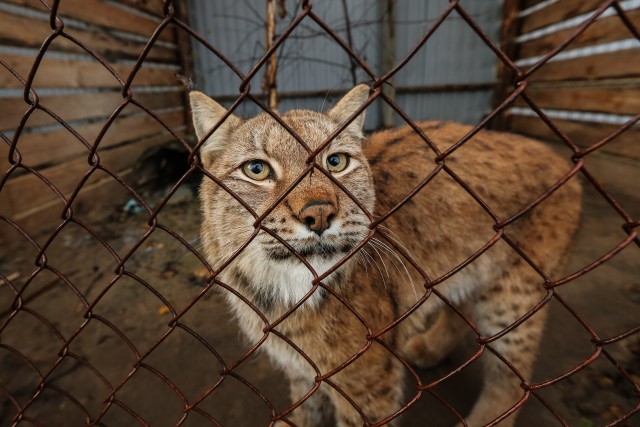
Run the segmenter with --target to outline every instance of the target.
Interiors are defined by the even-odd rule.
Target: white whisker
[[[372,262],[372,266],[375,266],[375,268],[378,272],[382,280],[384,289],[386,290],[387,289],[385,280],[384,275],[379,265],[374,257],[370,254],[363,248],[362,250],[364,254],[366,254]]]
[[[379,228],[381,228],[385,229],[388,233],[389,234],[384,236],[389,239],[392,240],[402,248],[407,254],[411,255],[411,253],[407,247],[399,240],[399,236],[395,233],[389,228],[385,226],[381,225],[378,225]]]
[[[389,272],[383,258],[381,253],[380,252],[371,240],[368,243],[374,250],[378,255],[380,259],[386,273],[387,278],[390,278]]]
[[[361,251],[356,252],[356,256],[359,262],[361,262],[363,266],[365,269],[365,273],[368,277],[368,270],[369,262]]]
[[[400,264],[402,266],[412,288],[415,298],[418,299],[417,290],[416,292],[415,284],[410,273],[407,268],[405,263],[391,247],[385,243],[376,238],[372,238],[370,242],[377,245],[392,255]],[[400,271],[397,265],[393,260],[393,258],[390,258],[391,262],[396,268],[399,273]]]

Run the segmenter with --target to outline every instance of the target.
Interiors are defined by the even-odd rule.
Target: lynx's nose
[[[319,236],[327,229],[330,227],[331,222],[337,211],[334,205],[329,201],[321,201],[313,200],[303,206],[298,216],[301,222],[305,223],[310,230],[314,232]]]

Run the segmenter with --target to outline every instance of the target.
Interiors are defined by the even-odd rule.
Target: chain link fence
[[[13,371],[21,374],[26,370],[33,381],[19,384],[12,371],[0,372],[0,391],[4,399],[2,422],[9,424],[51,425],[52,418],[39,418],[37,407],[54,402],[48,413],[61,413],[72,407],[83,425],[111,425],[108,419],[117,411],[125,424],[155,424],[144,414],[174,408],[174,419],[161,421],[173,425],[222,425],[217,412],[230,409],[204,405],[231,381],[243,390],[238,394],[266,409],[269,426],[278,421],[293,424],[286,418],[314,394],[320,386],[334,388],[359,410],[350,396],[331,380],[375,345],[381,345],[397,358],[402,359],[381,337],[405,319],[405,315],[378,331],[362,320],[364,345],[352,358],[328,373],[316,369],[315,386],[295,403],[275,404],[268,390],[260,389],[243,369],[256,358],[264,341],[274,335],[300,352],[292,340],[278,331],[278,326],[316,292],[325,291],[329,298],[337,298],[352,315],[361,318],[356,309],[322,280],[340,267],[336,265],[312,281],[309,293],[284,316],[269,320],[253,303],[218,277],[234,258],[211,266],[183,231],[166,225],[164,216],[182,183],[199,174],[225,188],[221,179],[203,168],[198,155],[204,141],[192,144],[136,96],[134,85],[147,57],[167,27],[174,27],[205,47],[239,77],[241,83],[229,114],[247,101],[271,116],[307,151],[310,161],[304,171],[270,208],[258,215],[237,195],[231,194],[255,220],[253,237],[241,245],[242,252],[259,232],[269,233],[304,263],[304,257],[268,226],[264,219],[312,172],[322,173],[364,211],[368,210],[343,185],[312,160],[349,124],[345,123],[314,150],[265,104],[259,90],[262,69],[300,23],[314,21],[368,76],[372,93],[351,119],[375,102],[383,102],[410,126],[435,155],[435,170],[388,212],[368,213],[370,223],[368,236],[346,255],[343,262],[354,256],[377,235],[420,272],[420,266],[380,225],[440,174],[450,177],[492,218],[493,237],[473,255],[439,278],[421,276],[424,292],[414,309],[430,298],[440,298],[470,325],[474,324],[438,291],[438,284],[460,271],[499,242],[506,243],[537,273],[547,295],[540,304],[496,336],[483,336],[476,328],[473,332],[479,349],[456,368],[438,379],[427,381],[408,362],[400,360],[413,381],[405,405],[375,424],[362,412],[362,425],[383,425],[409,411],[424,394],[434,397],[451,416],[464,424],[464,417],[437,391],[440,384],[489,351],[502,358],[490,343],[523,323],[547,304],[558,303],[587,333],[594,350],[587,358],[565,372],[537,384],[521,376],[522,398],[489,425],[495,425],[533,400],[538,400],[560,425],[569,425],[553,401],[545,399],[545,390],[577,374],[597,361],[610,363],[629,388],[635,402],[630,408],[612,413],[607,425],[632,425],[640,408],[640,383],[609,351],[610,346],[639,335],[640,324],[611,336],[600,336],[557,290],[601,267],[629,247],[640,246],[639,221],[611,196],[584,161],[638,123],[638,113],[613,133],[584,149],[566,135],[527,93],[529,79],[598,20],[603,11],[613,8],[623,26],[640,41],[640,33],[618,0],[602,0],[588,19],[536,62],[522,69],[489,38],[465,10],[465,1],[451,0],[408,54],[383,75],[379,75],[315,12],[313,1],[302,1],[294,18],[247,74],[181,19],[172,0],[164,1],[163,17],[128,74],[122,76],[106,59],[69,33],[57,11],[64,0],[42,1],[49,11],[50,34],[43,42],[29,74],[23,76],[0,58],[0,65],[22,86],[25,110],[12,136],[0,135],[8,150],[9,169],[1,176],[0,191],[19,172],[37,177],[61,201],[59,224],[43,238],[35,236],[7,215],[0,216],[6,230],[11,230],[12,244],[29,246],[34,258],[22,262],[23,267],[36,263],[24,281],[0,271],[3,293],[12,297],[4,306],[0,331],[0,349],[13,358]],[[453,13],[460,17],[495,54],[504,69],[506,92],[496,107],[462,139],[443,152],[382,88],[400,70],[411,65],[411,59]],[[503,218],[458,176],[447,161],[453,153],[518,100],[523,101],[571,152],[572,168],[555,184],[511,217]],[[570,180],[578,176],[616,212],[625,236],[617,245],[565,277],[553,280],[509,237],[509,226],[536,208]],[[87,140],[41,101],[34,83],[39,74],[39,65],[51,47],[64,38],[100,63],[121,87],[121,100],[94,140]],[[123,110],[133,104],[166,129],[189,152],[183,173],[158,203],[151,203],[113,169],[102,163],[101,140],[118,121]],[[70,193],[61,190],[21,155],[21,132],[35,112],[45,113],[61,125],[86,149],[87,167]],[[146,224],[137,224],[139,235],[122,251],[112,245],[113,234],[82,219],[74,210],[77,195],[94,174],[104,173],[117,182],[141,208]],[[262,318],[264,337],[232,357],[224,353],[225,341],[211,343],[201,325],[190,323],[188,314],[225,294],[233,294]],[[199,290],[177,299],[166,296],[165,291],[135,271],[154,244],[158,247],[157,235],[162,235],[200,266]],[[95,291],[52,263],[52,246],[78,229],[106,253],[113,271],[104,285]],[[142,289],[163,306],[163,333],[141,337],[147,330],[142,317],[130,329],[122,328],[112,321],[133,304],[117,293],[126,286]],[[68,323],[54,321],[31,303],[39,296],[28,295],[39,277],[50,276],[55,284],[71,292],[64,295],[79,304],[79,309],[55,314],[70,319]],[[108,373],[90,357],[74,352],[75,345],[95,333],[96,323],[113,335],[107,346],[125,348],[111,363],[120,367],[119,374]],[[175,336],[187,336],[212,362],[210,372],[190,372],[190,360],[181,359],[160,363],[153,356],[168,346],[177,346]],[[71,364],[80,365],[88,383],[100,383],[81,396],[59,381]],[[135,389],[141,377],[155,377],[154,387],[170,390],[172,404],[153,400],[151,389]],[[43,328],[51,346],[32,341],[29,332]],[[128,389],[147,402],[136,408],[123,398]],[[115,297],[113,318],[99,309],[103,300]],[[195,392],[188,387],[197,378],[211,379],[206,388]],[[44,358],[22,347],[23,343],[28,347],[56,348]],[[205,328],[231,328],[230,324],[212,322]],[[44,313],[53,312],[59,302],[51,300]],[[235,402],[231,409],[241,414],[246,410]],[[70,251],[64,255],[71,258],[86,255]],[[174,370],[187,376],[176,381]],[[11,340],[12,331],[23,340]],[[167,280],[180,279],[168,273]]]

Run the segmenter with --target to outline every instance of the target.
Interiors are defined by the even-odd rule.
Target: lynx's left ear
[[[332,109],[327,112],[328,116],[335,121],[340,124],[344,122],[362,106],[369,96],[370,88],[364,84],[360,84],[347,93]],[[357,138],[363,138],[363,127],[365,119],[365,113],[364,111],[359,115],[345,128],[344,132],[346,132]]]
[[[227,110],[211,98],[203,93],[196,91],[190,91],[189,96],[193,122],[196,135],[199,142],[207,136],[222,117],[226,114]],[[231,114],[213,133],[202,146],[201,155],[203,162],[207,167],[211,162],[216,152],[224,149],[228,142],[230,131],[241,123],[241,119]]]

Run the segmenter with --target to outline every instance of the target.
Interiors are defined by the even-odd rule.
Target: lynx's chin
[[[304,244],[293,246],[298,255],[308,261],[312,258],[316,258],[324,260],[333,260],[337,261],[353,249],[356,245],[357,241],[348,240],[341,242],[328,242],[324,241],[318,242],[311,242]],[[269,259],[274,261],[293,260],[300,262],[297,256],[287,248],[282,245],[276,245],[274,246],[266,245],[265,251]]]
[[[245,283],[262,302],[265,308],[277,306],[287,308],[293,306],[304,298],[313,288],[314,275],[297,257],[293,256],[271,258],[272,251],[267,257],[257,251],[253,251],[238,262],[237,266],[244,276],[252,279]],[[343,258],[344,254],[337,251],[331,256],[324,254],[317,254],[314,248],[314,253],[304,258],[320,277],[332,268]],[[348,260],[340,267],[322,280],[323,285],[334,286],[338,285],[348,276],[352,269],[352,260]],[[317,307],[325,297],[326,292],[319,286],[315,291],[304,303],[304,307]],[[351,246],[345,253],[352,249]]]

